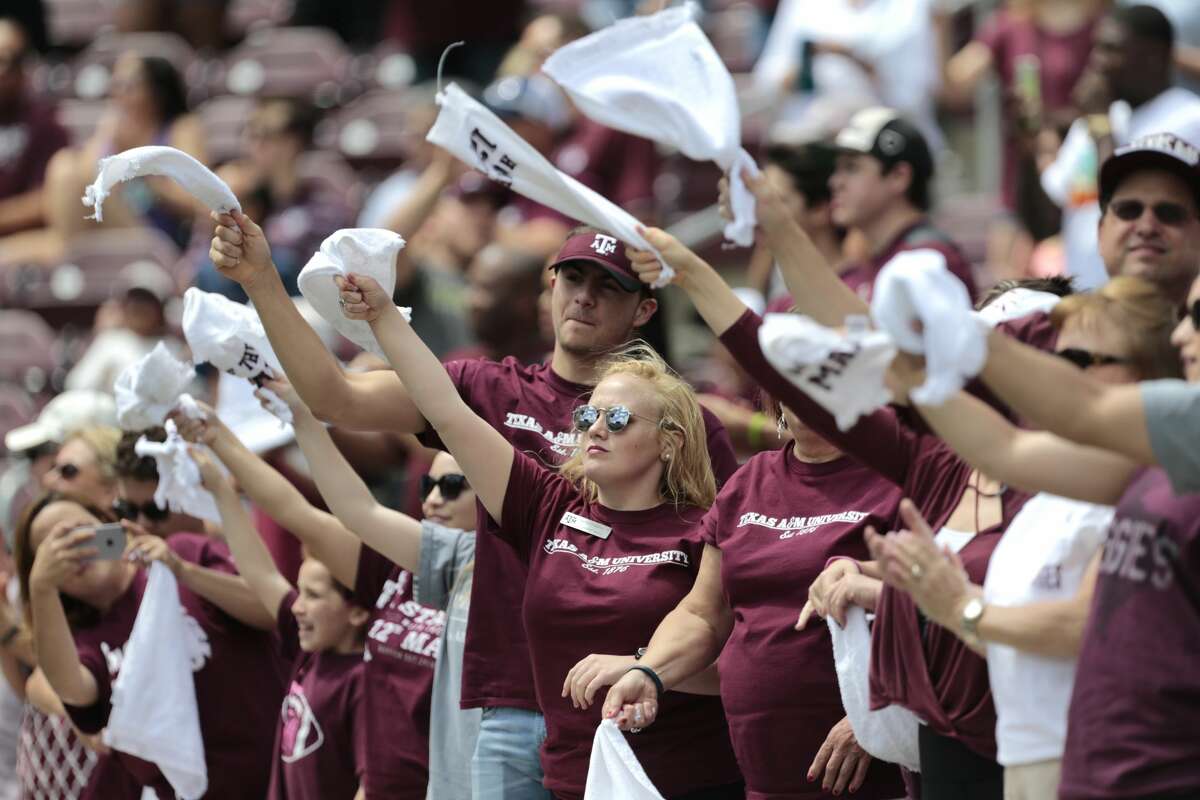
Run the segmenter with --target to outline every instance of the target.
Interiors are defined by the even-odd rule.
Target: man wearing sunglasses
[[[450,362],[446,367],[461,397],[515,446],[548,463],[562,463],[571,452],[577,437],[571,411],[585,401],[596,381],[595,369],[605,356],[634,337],[657,311],[658,301],[634,273],[622,242],[610,235],[587,227],[571,231],[552,263],[551,310],[555,339],[550,363],[525,366],[510,357],[498,362],[479,359]],[[470,604],[461,701],[464,708],[485,708],[473,765],[477,800],[546,797],[538,751],[546,729],[536,700],[528,645],[521,617],[526,567],[513,548],[485,530],[477,537],[474,594],[488,601]],[[440,447],[397,375],[392,370],[351,374],[344,372],[285,295],[262,230],[244,215],[219,217],[210,255],[222,273],[242,284],[257,309],[288,377],[317,417],[345,428],[425,434],[425,444]],[[726,430],[706,411],[709,452],[719,484],[738,467]]]

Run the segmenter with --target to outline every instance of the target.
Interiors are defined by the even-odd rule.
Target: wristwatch
[[[968,642],[973,645],[982,644],[977,631],[979,622],[985,610],[986,606],[982,599],[978,597],[972,597],[963,607],[961,613],[961,623]]]

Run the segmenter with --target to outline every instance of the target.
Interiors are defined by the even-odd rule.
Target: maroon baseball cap
[[[585,261],[604,268],[624,290],[630,293],[640,291],[644,285],[634,270],[626,252],[625,244],[614,236],[601,232],[582,232],[569,237],[558,252],[550,266],[551,269],[556,269],[566,263],[577,261]]]

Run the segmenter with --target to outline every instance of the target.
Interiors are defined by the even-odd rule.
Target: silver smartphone
[[[97,554],[87,559],[87,561],[107,560],[118,560],[123,557],[126,546],[126,531],[120,523],[109,523],[93,526],[82,526],[74,530],[94,530],[94,539],[90,542],[85,542],[78,546],[85,547],[93,547],[97,550]]]

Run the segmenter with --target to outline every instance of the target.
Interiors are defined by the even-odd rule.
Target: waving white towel
[[[871,412],[890,401],[892,396],[884,384],[884,376],[897,351],[885,333],[867,330],[864,319],[848,320],[849,330],[846,335],[820,325],[808,317],[795,314],[767,314],[759,331],[759,344],[766,359],[782,374],[823,408],[834,416],[839,429],[846,430],[854,425],[860,416]]]
[[[557,169],[497,116],[453,83],[438,95],[439,115],[426,138],[482,172],[488,177],[537,202],[557,210],[569,217],[607,232],[637,248],[658,253],[637,231],[638,221],[612,202]],[[654,288],[660,288],[670,282],[675,272],[665,265]]]
[[[256,312],[249,306],[233,302],[224,296],[190,287],[185,293],[182,326],[195,364],[209,362],[219,369],[261,387],[263,381],[284,375],[283,370]],[[284,424],[292,424],[292,414],[287,405],[270,390],[262,388],[269,401],[268,410]]]
[[[125,646],[120,671],[112,686],[112,710],[104,735],[105,743],[115,749],[155,763],[181,799],[194,800],[203,796],[209,787],[193,675],[205,662],[207,654],[196,651],[207,645],[195,636],[196,623],[188,618],[179,599],[176,578],[165,565],[157,562],[151,564],[147,583],[130,636]]]
[[[143,436],[135,443],[135,451],[138,456],[149,456],[155,459],[159,479],[154,497],[155,504],[161,509],[187,514],[197,518],[219,523],[221,519],[214,497],[203,487],[200,473],[188,450],[188,443],[178,432],[173,420],[167,419],[164,425],[167,434],[165,442],[154,442]],[[186,414],[199,413],[190,397],[185,395],[186,400],[180,403]]]
[[[871,636],[866,619],[866,612],[861,608],[853,606],[847,609],[845,629],[841,628],[831,616],[826,618],[832,639],[834,660],[843,707],[858,742],[871,756],[880,760],[899,764],[915,772],[919,771],[918,733],[919,719],[905,708],[895,705],[871,711],[869,685],[870,643]]]
[[[163,342],[159,342],[151,352],[121,372],[115,381],[114,388],[118,424],[126,430],[142,430],[149,427],[162,425],[167,415],[177,404],[182,394],[196,376],[192,366],[174,357]]]
[[[218,212],[241,211],[241,206],[228,185],[195,158],[175,148],[164,146],[145,146],[131,149],[100,160],[96,179],[86,190],[82,201],[84,205],[95,208],[91,218],[102,222],[102,205],[117,184],[138,177],[152,175],[169,177],[209,208]]]
[[[1014,320],[1038,312],[1049,312],[1062,300],[1061,296],[1048,292],[1019,287],[1007,291],[980,310],[978,316],[993,327],[1007,321]]]
[[[395,263],[397,255],[405,245],[404,239],[394,232],[382,229],[359,228],[338,230],[325,239],[301,272],[298,279],[299,289],[315,311],[341,334],[365,350],[384,357],[368,322],[346,319],[339,304],[339,291],[333,278],[353,273],[362,274],[374,278],[389,296],[395,291]],[[405,318],[411,320],[411,309],[400,308]]]
[[[563,46],[545,61],[542,70],[564,88],[578,108],[588,117],[604,125],[674,147],[693,160],[714,161],[730,175],[734,220],[725,227],[725,237],[742,246],[752,246],[755,221],[754,199],[741,178],[741,168],[757,176],[758,171],[751,156],[741,147],[741,117],[732,76],[696,22],[696,5],[689,3],[651,15],[629,18]]]
[[[584,800],[664,800],[651,782],[619,729],[610,718],[601,722],[595,733],[585,790]]]
[[[966,288],[948,269],[943,255],[935,250],[922,249],[900,252],[884,266],[875,282],[871,310],[875,322],[890,335],[897,346],[905,352],[925,355],[926,382],[911,392],[913,400],[920,404],[939,405],[960,390],[966,380],[978,374],[986,362],[988,325],[973,312]]]

